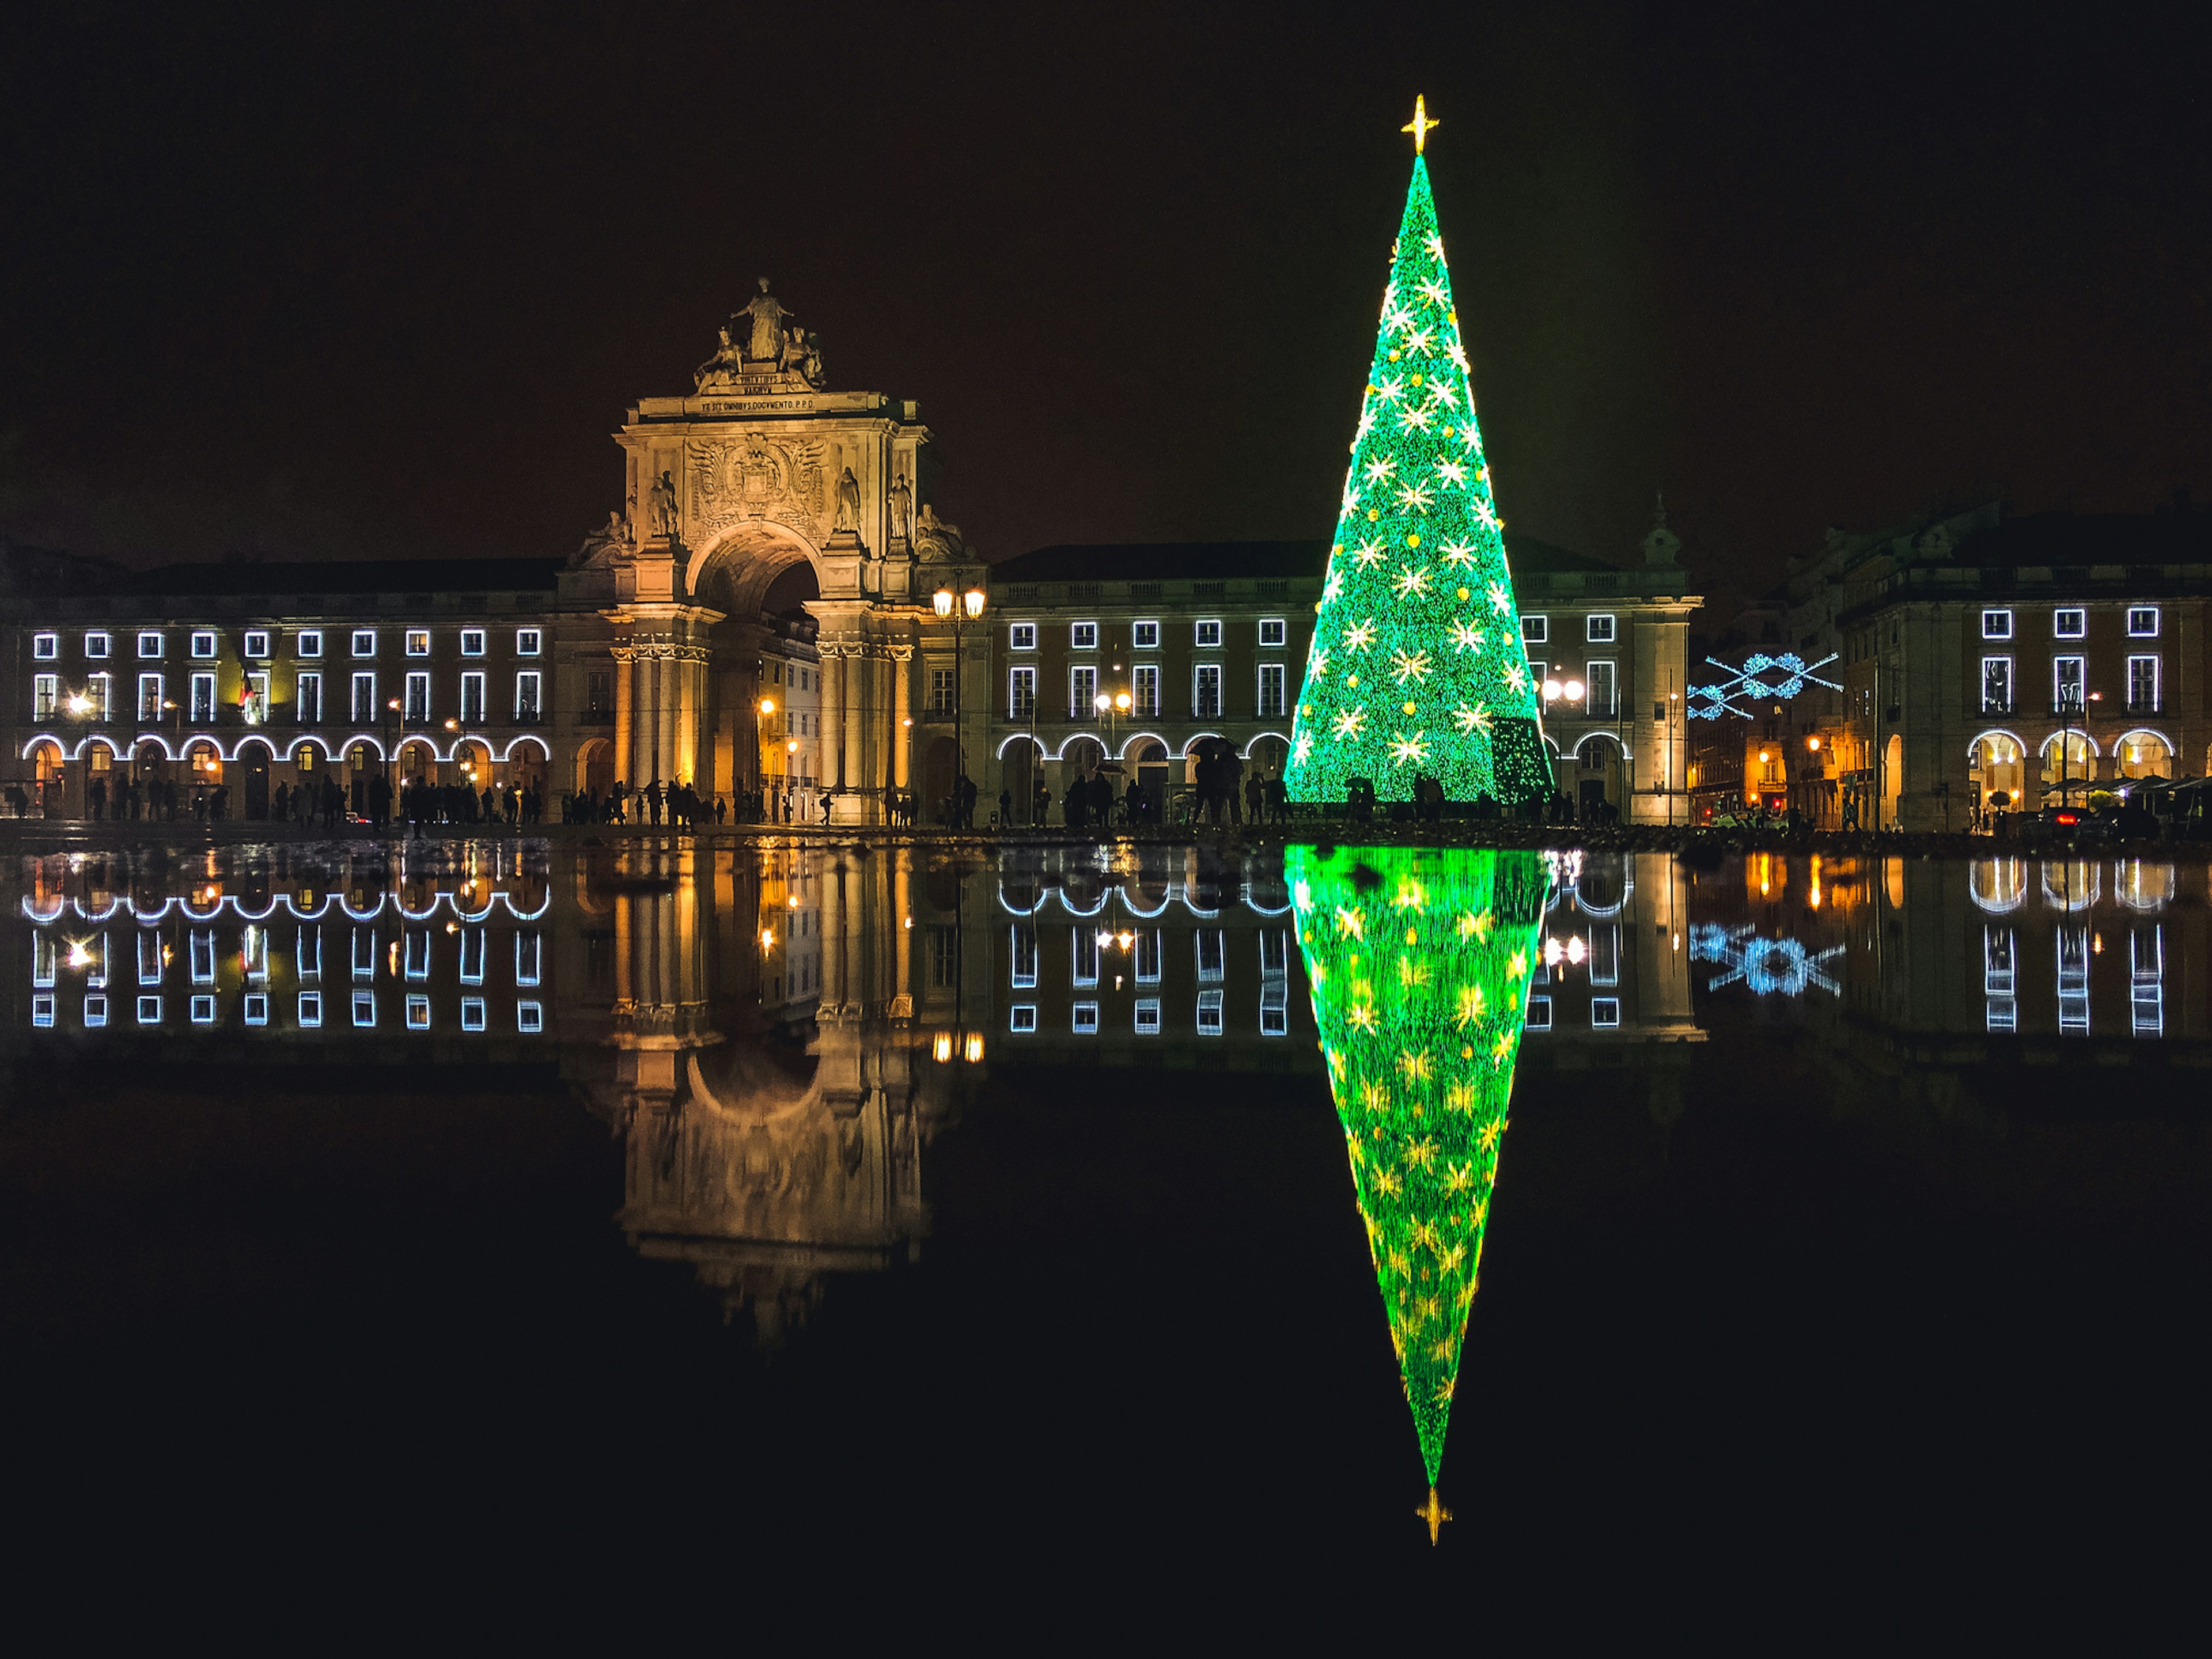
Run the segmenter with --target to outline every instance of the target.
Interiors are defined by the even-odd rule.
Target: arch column
[[[910,787],[913,703],[910,669],[915,651],[911,646],[891,647],[894,681],[890,738],[892,747],[890,774],[893,787],[902,791]]]

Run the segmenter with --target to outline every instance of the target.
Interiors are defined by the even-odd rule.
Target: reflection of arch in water
[[[2025,861],[2016,858],[1993,858],[1975,860],[1969,866],[1970,896],[1975,906],[1990,914],[2004,914],[2017,909],[2025,900],[2027,884]]]
[[[1586,857],[1571,885],[1575,907],[1585,915],[1604,920],[1619,916],[1634,890],[1633,874],[1626,858],[1613,855]]]
[[[2122,860],[2115,864],[2115,897],[2123,906],[2139,912],[2152,913],[2163,909],[2174,897],[2176,882],[2175,867],[2172,864],[2138,860]]]
[[[2100,897],[2101,887],[2101,866],[2089,860],[2045,860],[2041,866],[2041,887],[2045,902],[2051,908],[2069,912],[2087,910]]]

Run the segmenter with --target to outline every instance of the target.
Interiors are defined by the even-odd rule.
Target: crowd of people
[[[570,824],[634,824],[696,830],[703,826],[721,824],[726,821],[730,806],[725,796],[703,797],[689,781],[664,785],[656,778],[640,790],[617,779],[603,798],[595,788],[563,796],[561,822]]]

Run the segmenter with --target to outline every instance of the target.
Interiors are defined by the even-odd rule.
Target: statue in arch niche
[[[679,517],[677,490],[670,471],[665,470],[649,490],[650,522],[653,535],[673,540],[678,537]]]
[[[860,492],[858,482],[851,468],[845,467],[836,486],[835,529],[840,532],[858,532],[860,510]]]

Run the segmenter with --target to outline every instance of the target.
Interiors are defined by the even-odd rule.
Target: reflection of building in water
[[[1605,1065],[1623,1063],[1606,1055],[1626,1044],[1704,1040],[1691,1008],[1688,969],[1689,922],[1686,880],[1669,854],[1573,853],[1548,854],[1553,880],[1527,1011],[1528,1030],[1541,1040],[1528,1050],[1533,1060],[1547,1048],[1570,1044],[1577,1053],[1557,1064]]]
[[[760,854],[627,854],[586,873],[577,899],[607,953],[604,969],[584,976],[596,995],[611,994],[605,1054],[568,1057],[595,1109],[624,1136],[625,1199],[620,1224],[641,1255],[689,1263],[733,1313],[749,1307],[763,1340],[774,1341],[819,1304],[825,1274],[881,1270],[915,1255],[928,1224],[921,1191],[920,1149],[951,1111],[955,1071],[930,1062],[934,1036],[913,1020],[910,987],[912,854],[784,848]]]
[[[506,842],[400,852],[380,846],[313,853],[256,848],[175,861],[159,854],[56,855],[29,860],[17,939],[29,959],[9,981],[26,1003],[11,1029],[52,1030],[100,1041],[244,1032],[296,1058],[299,1048],[399,1036],[407,1059],[448,1063],[516,1057],[544,1035],[550,998],[543,845]]]
[[[1112,1065],[1199,1064],[1252,1072],[1311,1066],[1310,1024],[1290,991],[1294,949],[1290,896],[1279,863],[1262,854],[1226,858],[1216,848],[1127,847],[1116,850],[1086,848],[1009,850],[991,870],[933,880],[943,914],[923,923],[924,1002],[931,1015],[994,1032],[994,1057],[1022,1061]]]
[[[2020,1057],[2049,1056],[2045,1040],[2136,1042],[2148,1040],[2203,1041],[2209,1034],[2201,995],[2188,994],[2191,975],[2203,976],[2207,945],[2203,868],[2149,860],[2087,858],[2045,860],[1999,857],[1965,862],[1887,859],[1848,931],[1850,1006],[1857,1016],[1896,1033],[2025,1039]]]

